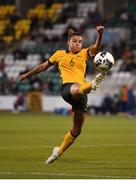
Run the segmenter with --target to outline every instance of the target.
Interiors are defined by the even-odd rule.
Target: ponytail
[[[70,28],[68,31],[68,40],[70,40],[72,36],[76,35],[79,36],[83,36],[81,34],[73,29]]]

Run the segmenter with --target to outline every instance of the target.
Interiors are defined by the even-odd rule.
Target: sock
[[[64,138],[63,142],[62,143],[59,148],[61,149],[59,149],[60,155],[65,151],[65,150],[69,148],[69,146],[71,146],[76,138],[77,137],[72,136],[71,132],[68,132]]]
[[[92,83],[90,82],[86,82],[82,84],[79,89],[79,93],[82,94],[86,94],[90,93],[90,92],[92,88]]]

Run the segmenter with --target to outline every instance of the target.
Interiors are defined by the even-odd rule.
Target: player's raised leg
[[[102,72],[104,73],[99,73],[95,78],[94,80],[90,82],[86,82],[80,85],[81,84],[76,83],[72,85],[71,90],[71,94],[75,97],[79,94],[85,94],[83,95],[90,93],[91,90],[96,90],[104,79],[106,78],[106,73]]]
[[[105,72],[101,72],[103,73],[98,73],[100,74],[96,75],[95,79],[91,82],[92,84],[92,89],[95,90],[97,89],[103,80],[105,80],[106,76],[107,78],[107,73]]]

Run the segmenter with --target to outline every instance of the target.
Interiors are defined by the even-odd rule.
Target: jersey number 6
[[[71,59],[70,64],[70,66],[74,66],[74,62],[73,59]]]

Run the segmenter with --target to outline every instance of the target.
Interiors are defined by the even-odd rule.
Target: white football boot
[[[105,79],[107,75],[107,73],[102,72],[104,73],[99,73],[98,76],[97,74],[95,78],[92,82],[92,89],[95,90],[97,89],[103,80],[105,80]]]
[[[53,152],[50,157],[46,160],[45,164],[51,164],[52,163],[60,157],[59,148],[60,147],[55,147],[53,150]]]

